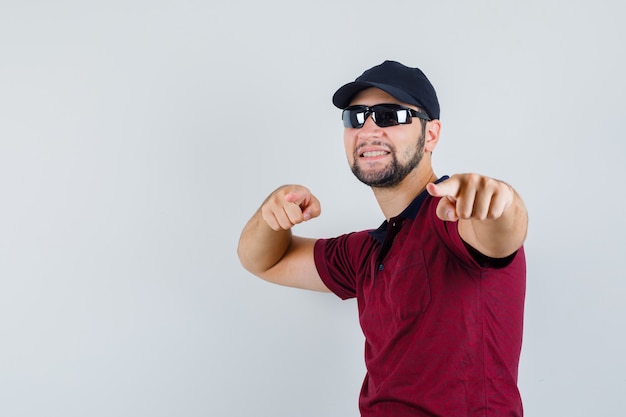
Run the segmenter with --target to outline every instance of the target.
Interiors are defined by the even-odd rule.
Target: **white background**
[[[368,68],[390,58],[424,70],[437,89],[442,109],[443,136],[433,158],[437,175],[474,171],[513,183],[526,201],[531,220],[527,243],[528,275],[525,334],[519,381],[527,416],[617,416],[626,410],[626,296],[624,243],[626,82],[624,7],[621,1],[340,1],[0,1],[0,416],[301,416],[358,416],[357,399],[363,375],[363,338],[357,322],[356,304],[333,296],[274,286],[252,277],[237,262],[236,247],[241,228],[271,190],[284,183],[303,183],[322,200],[323,216],[296,229],[297,233],[320,238],[379,225],[383,218],[369,189],[353,178],[344,159],[340,113],[329,101],[335,90]]]

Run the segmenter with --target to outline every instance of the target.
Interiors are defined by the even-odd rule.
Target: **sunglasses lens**
[[[366,117],[367,111],[365,107],[361,106],[357,106],[353,108],[348,108],[343,111],[342,116],[344,127],[353,128],[360,128],[364,125]]]
[[[386,106],[373,106],[375,121],[377,125],[381,127],[385,127],[394,126],[400,124],[406,124],[411,123],[411,120],[407,110],[399,106],[398,107]]]

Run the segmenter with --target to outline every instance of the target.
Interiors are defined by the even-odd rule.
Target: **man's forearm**
[[[477,248],[482,253],[492,257],[504,257],[514,252],[521,247],[526,237],[528,221],[527,212],[525,207],[519,195],[514,191],[514,196],[512,204],[503,212],[502,216],[497,219],[489,220],[478,220],[474,219],[470,220],[475,235],[475,239],[479,244]]]
[[[237,251],[242,266],[255,275],[260,276],[277,263],[285,254],[290,244],[292,236],[291,230],[282,230],[276,231],[271,229],[262,217],[258,210],[245,226],[241,234]]]

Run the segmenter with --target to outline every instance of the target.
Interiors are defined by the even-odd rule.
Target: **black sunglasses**
[[[380,127],[387,127],[402,124],[408,124],[412,123],[412,117],[417,117],[427,121],[432,120],[425,114],[417,111],[397,104],[378,104],[370,107],[361,105],[350,106],[343,110],[342,115],[343,125],[348,128],[362,128],[368,116],[371,115],[375,123]]]

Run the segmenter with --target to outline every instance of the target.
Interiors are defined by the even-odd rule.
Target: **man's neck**
[[[387,220],[400,214],[426,187],[428,183],[436,181],[437,177],[429,164],[426,168],[421,164],[395,187],[372,187],[376,199],[384,215]]]

